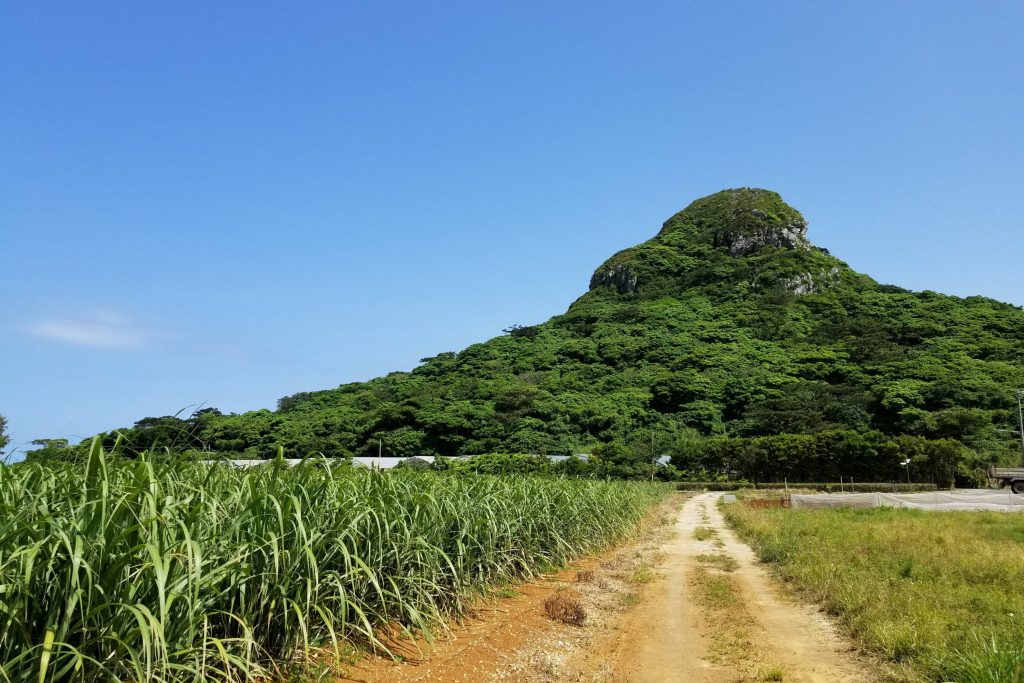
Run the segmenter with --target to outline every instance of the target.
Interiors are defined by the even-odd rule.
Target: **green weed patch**
[[[780,573],[839,619],[856,638],[906,671],[929,680],[987,683],[1024,680],[1024,546],[1019,539],[1024,531],[1024,515],[955,512],[947,513],[892,509],[803,511],[780,509],[755,509],[733,504],[723,508],[728,519],[764,560],[775,564]]]

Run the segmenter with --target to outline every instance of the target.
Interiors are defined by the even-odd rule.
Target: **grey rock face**
[[[600,286],[607,285],[614,286],[621,293],[630,293],[636,290],[638,279],[635,273],[626,265],[618,265],[605,270],[600,270],[594,273],[590,283],[590,289],[592,290]]]
[[[742,256],[752,253],[765,246],[771,246],[790,249],[810,249],[811,245],[806,238],[807,224],[804,220],[794,221],[783,224],[773,225],[767,222],[767,215],[758,210],[752,210],[753,216],[758,219],[762,226],[748,233],[724,232],[716,235],[716,246],[726,246],[731,256]]]
[[[797,295],[804,295],[813,293],[817,291],[817,286],[814,279],[809,273],[805,273],[792,278],[785,283],[785,288]]]
[[[784,287],[788,290],[797,295],[805,295],[819,292],[834,286],[838,284],[840,277],[840,272],[838,268],[834,267],[826,271],[821,271],[817,273],[803,273],[793,277],[784,282]]]

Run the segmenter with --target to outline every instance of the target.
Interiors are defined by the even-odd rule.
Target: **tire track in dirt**
[[[642,608],[629,615],[612,657],[613,680],[625,683],[661,683],[672,681],[699,683],[776,680],[816,683],[862,683],[884,679],[870,661],[858,655],[855,648],[818,609],[785,596],[776,582],[758,565],[753,551],[730,530],[716,504],[722,494],[706,493],[686,501],[676,521],[673,535],[662,548],[665,559],[659,567],[660,578],[649,586]]]

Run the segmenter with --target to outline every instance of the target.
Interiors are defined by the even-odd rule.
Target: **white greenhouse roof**
[[[351,461],[353,465],[368,468],[391,469],[406,460],[415,460],[432,464],[435,460],[434,456],[413,456],[408,458],[392,457],[353,457]],[[261,465],[274,461],[267,459],[232,459],[227,461],[211,460],[204,461],[205,464],[213,464],[219,462],[227,462],[238,468],[247,468]],[[302,459],[284,459],[284,463],[292,467],[304,462]],[[321,459],[314,458],[307,461],[314,463],[321,462]],[[336,459],[323,459],[328,463]]]

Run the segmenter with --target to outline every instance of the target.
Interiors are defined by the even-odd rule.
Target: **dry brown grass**
[[[749,507],[756,508],[790,507],[790,502],[788,498],[758,498],[756,499],[744,500],[743,504]]]
[[[712,554],[702,554],[697,556],[696,560],[704,565],[712,567],[724,572],[733,572],[738,568],[738,564],[734,558],[723,553],[716,553]]]
[[[595,574],[593,570],[579,570],[576,574],[576,581],[579,583],[588,583],[593,582],[595,578]]]
[[[578,626],[585,624],[587,615],[578,593],[571,589],[558,591],[546,599],[544,604],[545,612],[550,619],[563,623]]]

